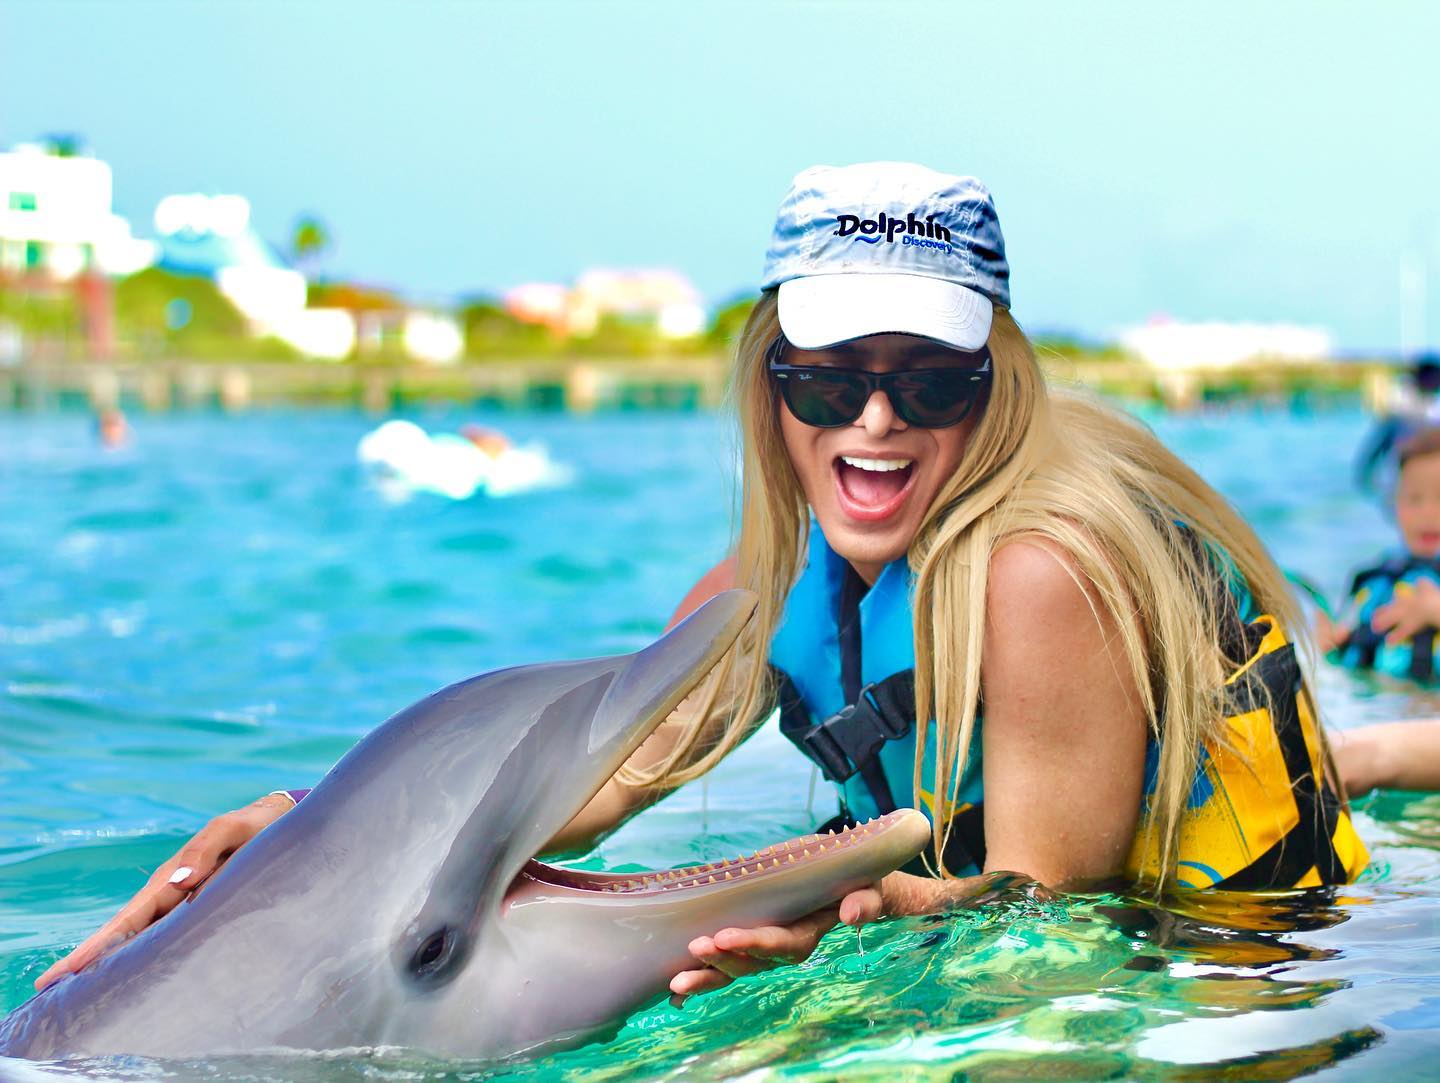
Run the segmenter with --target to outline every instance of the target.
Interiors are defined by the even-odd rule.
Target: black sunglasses
[[[859,418],[875,390],[885,392],[897,416],[909,424],[924,428],[946,428],[962,422],[986,391],[992,375],[991,356],[986,347],[974,352],[955,351],[979,363],[974,367],[911,369],[878,374],[861,369],[783,364],[779,359],[788,343],[782,336],[770,347],[768,368],[792,414],[804,424],[824,428],[846,426]]]

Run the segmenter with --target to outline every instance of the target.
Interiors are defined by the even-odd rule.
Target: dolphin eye
[[[431,934],[416,949],[412,957],[410,967],[416,978],[428,978],[443,970],[452,957],[458,938],[451,927],[447,926]]]

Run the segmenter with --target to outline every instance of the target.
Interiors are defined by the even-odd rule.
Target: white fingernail
[[[172,885],[180,883],[191,875],[193,871],[190,867],[182,866],[174,871],[169,879],[168,883]]]

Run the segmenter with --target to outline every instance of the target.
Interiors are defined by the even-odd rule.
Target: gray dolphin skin
[[[43,1060],[118,1054],[173,1058],[265,1051],[402,1047],[445,1057],[489,1058],[584,1041],[663,993],[672,974],[693,964],[687,942],[723,928],[791,921],[893,870],[917,854],[930,838],[927,820],[905,809],[841,834],[800,838],[715,866],[613,876],[547,866],[534,857],[727,652],[753,611],[754,595],[732,590],[718,596],[653,645],[630,656],[503,669],[449,686],[390,718],[348,752],[304,800],[237,853],[192,900],[82,971],[51,986],[0,1021],[0,1055]]]

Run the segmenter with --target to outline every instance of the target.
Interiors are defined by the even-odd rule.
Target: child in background
[[[1335,623],[1322,613],[1317,616],[1316,639],[1321,649],[1342,665],[1427,682],[1437,679],[1437,631],[1440,627],[1440,426],[1418,430],[1398,446],[1399,473],[1394,498],[1394,511],[1404,548],[1354,575],[1344,618]]]

